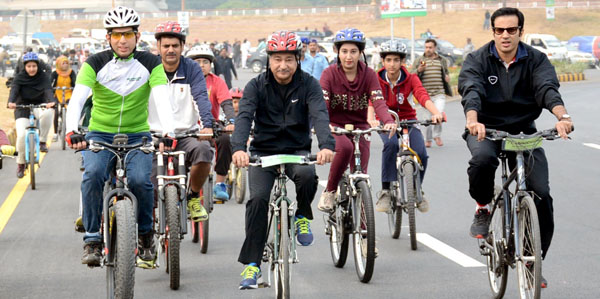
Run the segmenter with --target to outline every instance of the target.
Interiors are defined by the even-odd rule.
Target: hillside
[[[293,30],[298,28],[321,29],[325,21],[334,31],[350,26],[354,26],[362,30],[369,36],[390,35],[390,19],[373,20],[368,13],[348,13],[344,14],[292,16],[271,16],[221,17],[191,18],[191,28],[189,41],[193,41],[197,38],[201,41],[221,41],[248,38],[255,45],[258,38],[263,38],[273,31],[281,29]],[[483,44],[492,38],[491,32],[482,30],[484,10],[449,12],[445,14],[438,12],[430,12],[426,17],[416,17],[415,22],[417,36],[428,28],[436,35],[451,42],[460,47],[464,46],[466,37],[471,37],[476,46]],[[562,40],[566,40],[575,35],[595,35],[600,34],[597,30],[600,18],[600,10],[590,10],[556,9],[556,21],[546,21],[544,9],[525,9],[525,31],[532,33],[552,33]],[[97,20],[93,21],[82,20],[80,21],[42,21],[42,31],[52,31],[58,39],[66,35],[68,28],[101,28],[101,22]],[[394,28],[395,36],[410,37],[410,18],[399,18],[394,20]],[[143,19],[141,30],[146,31],[153,31],[156,24],[167,19]],[[9,23],[0,23],[0,36],[5,35],[10,29]]]

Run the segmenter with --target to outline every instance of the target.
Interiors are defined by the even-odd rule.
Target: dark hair
[[[491,27],[494,28],[495,26],[495,20],[497,17],[504,16],[510,16],[512,15],[517,16],[518,20],[518,25],[522,31],[524,27],[524,16],[522,12],[516,8],[508,7],[504,7],[497,10],[492,14],[491,19]]]
[[[437,43],[435,39],[426,39],[424,44],[429,43],[433,43],[435,47],[436,46],[437,48]]]
[[[394,55],[399,56],[401,60],[404,60],[407,56],[407,54],[403,53],[397,53],[383,52],[385,53],[381,53],[380,56],[382,60],[385,60],[386,56],[390,55]]]

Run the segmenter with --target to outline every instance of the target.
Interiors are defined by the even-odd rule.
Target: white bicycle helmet
[[[407,46],[399,40],[392,40],[386,41],[380,45],[380,55],[383,59],[387,54],[398,54],[402,56],[407,54]]]
[[[193,59],[203,58],[207,59],[213,63],[214,57],[215,59],[214,54],[212,50],[210,49],[209,45],[203,44],[201,45],[195,46],[190,49],[186,54],[186,57]]]
[[[134,9],[121,6],[115,8],[108,11],[104,18],[104,28],[108,29],[126,27],[133,27],[137,28],[140,24],[140,17]]]

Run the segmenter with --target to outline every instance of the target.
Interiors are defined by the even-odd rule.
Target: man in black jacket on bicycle
[[[311,145],[310,123],[314,125],[320,150],[317,154],[317,164],[321,165],[332,161],[335,141],[329,130],[329,117],[319,82],[300,68],[299,61],[302,44],[299,37],[293,32],[281,31],[272,34],[267,42],[268,64],[267,71],[253,79],[246,85],[235,122],[236,126],[231,141],[233,152],[233,161],[237,167],[244,167],[249,165],[249,156],[246,152],[246,146],[252,122],[254,122],[254,138],[250,146],[250,151],[253,156],[265,156],[277,154],[286,154],[305,155],[310,153]],[[260,276],[260,265],[267,236],[269,195],[277,175],[276,168],[249,167],[249,182],[250,198],[246,206],[246,237],[238,259],[242,263],[246,266],[242,274],[243,278],[239,289],[253,289],[258,287],[257,281]],[[304,246],[312,245],[313,239],[309,224],[313,217],[310,205],[317,190],[318,182],[314,165],[287,165],[285,174],[295,183],[298,207],[296,214],[295,227],[297,231],[297,242]]]
[[[559,92],[559,84],[554,68],[550,63],[545,54],[521,42],[520,38],[523,33],[524,16],[518,9],[506,7],[493,12],[491,19],[494,40],[467,56],[459,77],[459,88],[466,117],[466,131],[463,136],[472,155],[468,169],[470,195],[476,200],[477,206],[473,223],[470,231],[471,237],[482,238],[487,237],[490,220],[489,204],[493,197],[495,171],[499,165],[498,156],[501,144],[485,139],[485,128],[497,129],[514,134],[522,133],[529,134],[536,132],[535,122],[544,107],[552,112],[558,120],[555,126],[560,136],[566,139],[573,127],[571,119],[566,110]],[[527,173],[527,185],[535,194],[535,201],[539,217],[541,234],[542,256],[544,258],[551,243],[554,227],[552,198],[549,193],[548,165],[543,149],[539,148],[525,155],[528,166]],[[542,277],[542,288],[546,287],[546,281]],[[514,166],[514,154],[510,163]]]

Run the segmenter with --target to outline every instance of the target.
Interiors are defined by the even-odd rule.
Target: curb
[[[559,74],[557,75],[558,79],[560,82],[575,81],[580,81],[585,80],[585,78],[584,73],[570,73],[566,74]]]

